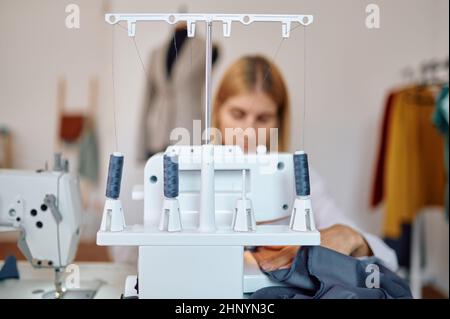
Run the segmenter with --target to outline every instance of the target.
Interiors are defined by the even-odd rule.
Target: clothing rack
[[[448,82],[449,73],[449,58],[447,57],[442,59],[434,58],[427,60],[423,62],[417,67],[408,66],[402,69],[401,73],[403,78],[410,82],[414,82],[414,80],[424,85],[442,84],[444,82]],[[443,73],[447,75],[445,79],[439,77]]]
[[[433,240],[429,233],[430,229],[429,225],[433,224],[441,225],[446,223],[444,214],[442,214],[440,209],[436,207],[428,207],[418,213],[412,223],[411,228],[410,257],[409,280],[412,293],[414,298],[418,299],[422,298],[422,289],[426,284],[435,283],[437,279],[430,268],[430,259],[434,256],[427,256],[426,248],[429,244]],[[417,91],[411,96],[416,99],[417,105],[430,105],[429,101],[421,100],[421,96],[420,92],[425,89],[431,87],[436,89],[436,93],[439,93],[444,85],[449,82],[449,58],[447,57],[442,59],[434,58],[424,61],[415,68],[410,66],[403,69],[402,74],[403,78],[410,84],[414,83],[417,84]],[[445,238],[445,231],[439,234]],[[444,231],[435,229],[435,232]]]

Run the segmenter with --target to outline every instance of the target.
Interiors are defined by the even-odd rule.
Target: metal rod
[[[55,278],[54,282],[55,288],[55,299],[59,299],[63,298],[64,292],[64,290],[62,286],[62,279],[63,273],[62,275],[63,269],[57,268],[55,268]]]
[[[212,21],[206,21],[206,30],[205,61],[205,123],[206,141],[205,139],[206,144],[209,144],[211,139],[210,135],[211,119],[211,109],[212,87],[212,75],[211,77],[212,71]]]
[[[121,13],[112,13],[104,15],[107,23],[114,24],[121,22],[127,22],[128,36],[133,37],[135,36],[137,22],[146,21],[164,21],[170,24],[175,24],[179,22],[186,22],[188,37],[195,37],[195,28],[196,22],[202,21],[209,22],[222,22],[223,26],[223,33],[226,38],[230,36],[232,22],[239,22],[246,25],[256,22],[282,22],[282,37],[288,38],[291,30],[290,23],[298,23],[305,26],[310,25],[315,18],[311,15],[276,15],[242,14],[177,14],[171,13],[151,14]]]

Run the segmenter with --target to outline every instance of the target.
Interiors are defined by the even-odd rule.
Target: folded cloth
[[[7,256],[2,267],[0,270],[0,281],[7,279],[19,279],[19,274],[17,266],[17,262],[15,256]]]
[[[354,258],[320,246],[305,247],[300,248],[294,261],[289,269],[281,269],[265,273],[271,278],[286,285],[285,287],[265,287],[252,294],[251,299],[390,299],[394,298],[407,299],[413,298],[410,289],[406,281],[384,266],[380,260],[373,257],[362,259]]]

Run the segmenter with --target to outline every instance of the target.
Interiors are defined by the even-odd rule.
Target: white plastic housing
[[[248,199],[238,199],[237,201],[235,213],[233,218],[232,227],[234,231],[243,232],[248,232],[256,230],[256,221],[254,215],[251,201]]]
[[[180,214],[179,204],[177,198],[164,198],[164,204],[163,209],[161,213],[159,228],[160,231],[177,232],[182,230],[182,226]]]
[[[288,219],[291,213],[295,197],[294,175],[292,158],[292,154],[284,153],[272,153],[244,154],[238,146],[214,146],[214,154],[215,220],[217,229],[231,229],[231,223],[238,199],[242,198],[242,170],[246,169],[246,197],[251,200],[255,216],[256,222],[276,220],[284,218]],[[179,163],[179,203],[183,229],[197,229],[199,224],[201,177],[201,165],[202,155],[201,146],[176,146]],[[144,172],[144,195],[144,225],[158,228],[164,200],[163,153],[159,153],[150,158],[147,162]]]
[[[295,200],[290,222],[290,229],[294,231],[300,231],[304,232],[316,230],[313,215],[313,213],[310,196],[303,197],[297,197]]]
[[[122,231],[126,227],[124,215],[120,199],[113,199],[107,198],[105,201],[105,205],[104,207],[101,225],[101,230],[107,232],[118,232]]]

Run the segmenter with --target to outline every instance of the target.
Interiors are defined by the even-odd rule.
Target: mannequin
[[[205,68],[204,64],[205,56],[204,47],[205,43],[203,39],[197,36],[193,38],[187,37],[187,28],[186,23],[178,23],[174,30],[173,35],[169,41],[153,51],[150,60],[149,74],[139,132],[139,160],[145,160],[157,153],[165,150],[170,143],[170,132],[175,128],[179,127],[186,128],[192,134],[192,121],[202,119],[204,78]],[[219,53],[217,46],[213,46],[213,64],[218,61]]]

